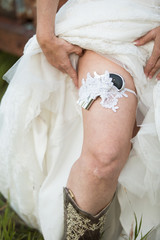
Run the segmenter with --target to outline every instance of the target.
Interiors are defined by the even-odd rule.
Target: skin
[[[59,0],[37,0],[37,29],[36,31],[37,39],[43,51],[43,52],[47,59],[50,64],[58,69],[64,73],[67,73],[72,79],[76,87],[78,87],[78,78],[77,73],[72,66],[70,60],[69,61],[69,56],[71,53],[75,53],[80,56],[82,55],[83,50],[79,46],[73,45],[62,39],[57,38],[54,31],[55,27],[55,16],[58,8]]]
[[[94,215],[104,208],[111,201],[116,190],[119,175],[127,160],[131,147],[130,139],[132,138],[133,130],[135,122],[137,99],[132,93],[127,93],[129,98],[121,98],[118,103],[119,109],[115,114],[111,109],[106,109],[100,105],[100,98],[93,103],[89,111],[82,109],[84,130],[84,135],[82,151],[80,157],[73,166],[69,177],[67,185],[73,192],[77,203],[82,209]],[[86,53],[80,58],[78,71],[79,81],[79,86],[80,88],[82,78],[86,78],[87,72],[90,72],[92,76],[95,70],[99,74],[104,74],[105,70],[117,73],[124,77],[127,87],[135,91],[135,87],[132,78],[128,72],[118,65],[103,57],[91,51],[86,51]]]
[[[155,28],[150,31],[145,35],[135,41],[135,45],[137,46],[141,46],[153,40],[154,42],[154,47],[152,53],[152,54],[148,60],[146,65],[144,69],[144,71],[147,77],[151,78],[156,74],[156,77],[159,81],[160,79],[160,73],[157,74],[156,73],[160,68],[160,27],[156,27],[158,28]]]
[[[79,46],[73,45],[67,42],[62,39],[58,39],[55,35],[54,31],[55,27],[54,25],[55,21],[55,17],[58,7],[60,0],[37,0],[37,29],[36,36],[37,34],[37,39],[46,57],[50,64],[57,68],[61,71],[68,74],[72,78],[74,83],[77,88],[78,86],[78,76],[76,72],[73,68],[71,64],[68,55],[74,52],[82,57],[83,51]],[[156,72],[160,67],[160,58],[159,60],[160,54],[160,27],[156,27],[158,28],[153,29],[143,36],[134,42],[136,46],[141,46],[153,40],[154,42],[154,48],[152,54],[147,62],[146,67],[145,65],[144,71],[147,77],[152,78]],[[155,76],[160,80],[160,73]],[[66,61],[62,61],[63,58]]]
[[[77,204],[84,210],[94,215],[98,213],[102,209],[111,201],[116,190],[118,178],[121,171],[127,160],[131,147],[130,139],[132,138],[135,121],[137,102],[136,97],[131,93],[127,93],[129,98],[121,98],[118,103],[119,109],[115,114],[112,110],[103,108],[100,104],[100,98],[97,99],[92,105],[89,111],[85,110],[82,110],[84,129],[84,135],[82,151],[80,156],[72,167],[67,184],[67,187],[73,191]],[[49,63],[63,72],[67,73],[73,80],[75,86],[79,88],[81,85],[81,79],[86,77],[87,72],[93,73],[95,71],[100,74],[103,74],[106,69],[111,72],[118,73],[123,76],[126,82],[126,87],[135,90],[135,87],[132,78],[128,72],[118,65],[103,57],[91,51],[86,50],[83,56],[82,53],[82,49],[78,46],[73,45],[62,39],[56,38],[54,31],[54,26],[55,16],[59,1],[57,0],[37,0],[37,38],[43,52]],[[160,63],[159,59],[160,53],[159,49],[160,29],[157,28],[135,42],[137,46],[142,45],[151,40],[155,40],[155,45],[152,55],[148,61],[145,70],[146,75],[149,76],[154,74]],[[69,55],[74,52],[80,56],[78,68],[78,74],[73,68],[69,59]],[[156,76],[160,79],[160,74]]]

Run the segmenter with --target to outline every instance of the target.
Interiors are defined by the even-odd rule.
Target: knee
[[[114,179],[118,178],[120,172],[122,168],[122,160],[121,162],[122,157],[120,148],[117,144],[117,146],[106,146],[106,144],[103,148],[103,146],[96,146],[98,147],[91,150],[90,149],[86,155],[85,160],[85,168],[91,173],[100,179],[110,178],[114,178]]]

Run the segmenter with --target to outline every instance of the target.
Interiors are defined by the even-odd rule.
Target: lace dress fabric
[[[52,67],[47,61],[37,41],[36,36],[32,37],[26,45],[23,56],[13,68],[5,75],[5,79],[10,83],[7,91],[1,103],[0,112],[0,190],[5,197],[9,198],[12,206],[27,224],[40,230],[46,240],[61,240],[63,233],[63,188],[66,184],[71,167],[80,155],[83,139],[83,125],[81,107],[77,104],[78,92],[69,76]],[[160,2],[156,0],[69,0],[58,12],[56,18],[56,34],[60,37],[83,48],[92,50],[106,57],[114,59],[122,65],[133,77],[135,83],[138,101],[137,119],[141,129],[132,141],[132,149],[128,160],[119,177],[118,197],[121,209],[120,223],[128,236],[134,219],[134,211],[139,219],[143,215],[142,229],[143,235],[153,227],[160,224],[160,145],[160,84],[154,77],[149,80],[145,76],[143,68],[153,49],[153,41],[141,47],[134,46],[133,41],[160,24]],[[71,57],[72,64],[76,69],[78,58],[74,53]],[[104,103],[116,110],[116,99]],[[159,240],[160,235],[157,229],[154,240]],[[104,240],[118,240],[113,238]]]

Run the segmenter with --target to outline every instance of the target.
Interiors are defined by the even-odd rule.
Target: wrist
[[[48,45],[46,44],[54,40],[55,37],[56,39],[55,33],[54,35],[54,31],[41,31],[37,29],[36,34],[37,40],[40,45],[41,46],[43,46]]]

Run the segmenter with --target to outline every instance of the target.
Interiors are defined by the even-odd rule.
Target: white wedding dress
[[[9,86],[2,100],[0,108],[0,190],[5,197],[10,199],[11,205],[27,224],[40,230],[43,234],[46,240],[61,240],[63,233],[63,188],[66,184],[71,167],[80,155],[82,145],[83,131],[81,108],[76,102],[78,98],[78,91],[69,77],[53,67],[48,63],[37,41],[35,35],[26,45],[23,56],[9,71],[5,76],[6,80],[10,82]],[[134,218],[134,211],[139,219],[143,216],[142,230],[144,234],[160,224],[160,83],[154,78],[149,80],[145,76],[143,69],[153,49],[153,41],[141,47],[135,47],[133,41],[154,28],[160,25],[160,0],[69,0],[58,12],[56,18],[56,34],[60,37],[83,48],[92,50],[115,61],[123,66],[133,76],[138,96],[138,102],[137,119],[141,129],[132,140],[133,146],[128,160],[119,178],[118,197],[121,209],[120,221],[125,232],[129,234]],[[78,59],[77,55],[71,55],[72,64],[76,68]],[[152,240],[160,240],[160,233],[157,229]]]

